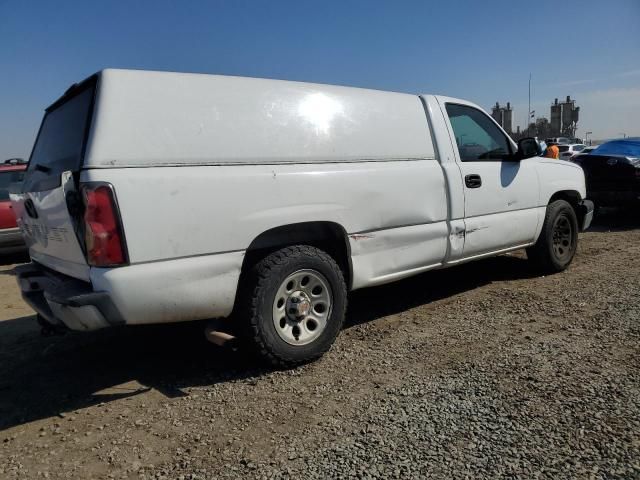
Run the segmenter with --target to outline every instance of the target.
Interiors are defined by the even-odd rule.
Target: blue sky
[[[590,129],[598,139],[623,133],[640,136],[640,0],[576,1],[543,1],[533,2],[501,1],[314,1],[242,0],[214,1],[22,1],[0,0],[0,157],[28,156],[44,109],[71,84],[105,67],[137,68],[256,76],[357,86],[407,92],[439,93],[470,99],[488,109],[497,101],[510,101],[515,107],[515,123],[524,124],[527,107],[527,84],[529,72],[533,74],[533,109],[547,116],[552,98],[570,95],[582,106],[578,134]]]

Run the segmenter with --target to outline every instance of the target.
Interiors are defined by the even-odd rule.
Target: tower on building
[[[565,102],[558,102],[557,97],[551,107],[550,115],[551,135],[554,136],[566,136],[574,138],[577,127],[577,123],[579,119],[579,113],[580,107],[577,107],[574,100],[567,96]]]
[[[492,108],[491,116],[507,133],[512,134],[512,124],[513,112],[509,102],[507,102],[506,107],[501,107],[498,101]]]

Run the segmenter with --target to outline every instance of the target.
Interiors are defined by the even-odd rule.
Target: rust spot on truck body
[[[370,239],[376,237],[372,234],[352,234],[348,236],[355,241],[363,240],[366,239]]]

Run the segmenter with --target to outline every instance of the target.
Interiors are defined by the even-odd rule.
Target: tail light
[[[112,186],[107,184],[85,184],[82,189],[85,206],[84,218],[85,228],[85,241],[88,263],[93,266],[101,267],[122,265],[127,263],[127,259],[124,240],[119,213]]]

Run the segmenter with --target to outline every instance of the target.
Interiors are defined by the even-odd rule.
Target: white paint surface
[[[125,70],[104,70],[100,75],[94,123],[85,160],[87,167],[143,166],[149,165],[291,163],[327,161],[340,162],[364,159],[375,160],[435,158],[421,100],[414,95],[308,83],[226,76]]]
[[[423,271],[504,252],[533,243],[538,236],[547,203],[555,192],[569,190],[586,197],[582,169],[567,162],[536,158],[515,162],[460,162],[444,105],[448,101],[475,106],[462,100],[292,82],[203,75],[108,70],[101,73],[92,129],[81,182],[99,181],[111,183],[117,196],[131,265],[112,269],[88,268],[73,232],[73,224],[64,204],[64,187],[47,192],[27,193],[42,214],[43,229],[63,229],[68,238],[62,243],[34,235],[30,245],[33,259],[65,274],[91,281],[94,290],[108,292],[127,323],[152,323],[190,320],[230,315],[233,305],[245,251],[258,236],[273,228],[308,222],[330,222],[346,232],[353,289],[394,281]],[[465,187],[464,175],[480,174],[484,183],[479,189]],[[12,198],[24,228],[27,222],[21,198]]]

